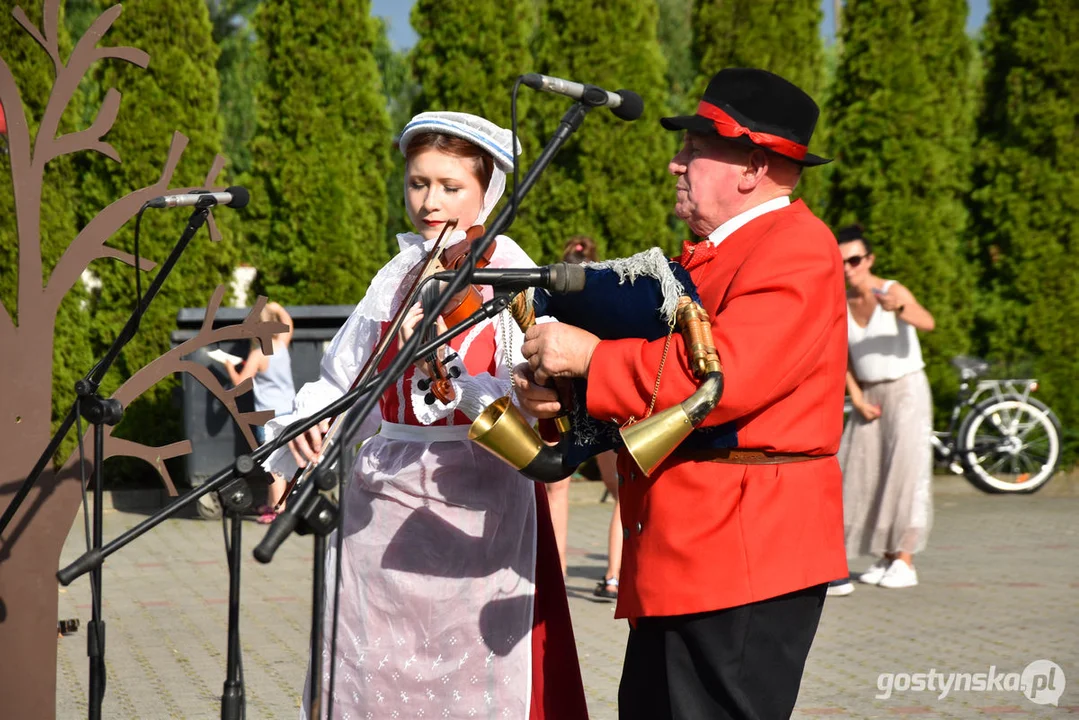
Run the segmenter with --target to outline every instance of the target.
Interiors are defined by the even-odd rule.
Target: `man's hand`
[[[542,386],[536,383],[532,370],[525,362],[514,367],[512,374],[512,382],[520,407],[528,414],[538,419],[544,419],[554,417],[561,413],[561,404],[557,392],[553,389]]]
[[[543,386],[550,378],[565,377],[587,377],[591,357],[600,340],[595,335],[574,326],[562,323],[543,323],[531,327],[526,333],[522,353],[533,373],[535,382]]]

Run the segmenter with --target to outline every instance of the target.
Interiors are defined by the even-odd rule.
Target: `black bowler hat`
[[[793,84],[779,76],[761,69],[729,68],[720,71],[711,79],[695,114],[661,119],[662,126],[669,130],[685,130],[706,134],[716,134],[738,144],[768,150],[803,166],[816,166],[832,161],[806,152],[819,115],[819,108],[810,96]]]

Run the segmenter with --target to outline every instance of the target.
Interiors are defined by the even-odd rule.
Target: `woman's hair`
[[[838,244],[842,245],[849,242],[858,241],[862,242],[868,255],[872,253],[872,248],[870,242],[865,236],[865,232],[863,226],[857,223],[855,223],[840,229],[837,233]]]
[[[565,246],[563,256],[563,262],[578,264],[596,261],[596,246],[594,241],[590,237],[582,235],[570,237]]]
[[[473,143],[455,136],[435,132],[419,133],[411,139],[405,153],[406,161],[423,151],[433,149],[454,157],[473,160],[473,173],[485,192],[490,183],[494,167],[494,159],[489,153]]]

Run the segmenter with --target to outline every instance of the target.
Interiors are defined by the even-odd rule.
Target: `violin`
[[[481,291],[477,285],[469,285],[450,298],[443,310],[442,317],[446,324],[451,327],[468,318],[481,307],[483,300]],[[482,238],[484,231],[484,225],[474,225],[467,231],[465,240],[444,250],[440,259],[445,270],[459,270],[471,253],[472,241]],[[485,268],[489,265],[497,243],[491,242],[481,256],[476,259],[475,265],[476,269]]]
[[[445,404],[454,400],[456,396],[451,379],[459,376],[459,371],[456,367],[447,369],[444,361],[438,357],[437,352],[425,358],[430,378],[417,383],[420,390],[426,391],[425,402],[430,405],[434,403],[436,399]],[[469,285],[453,295],[444,306],[441,316],[445,323],[451,327],[467,319],[482,307],[483,299],[481,289],[474,285]],[[481,238],[485,231],[483,225],[474,225],[468,229],[464,240],[443,250],[439,260],[444,270],[459,270],[470,256],[473,242]],[[489,265],[497,243],[491,242],[482,255],[476,258],[475,268],[484,268]]]
[[[378,365],[400,328],[409,309],[413,304],[425,278],[437,269],[439,254],[445,252],[444,244],[449,233],[457,227],[458,219],[451,219],[445,224],[432,249],[421,264],[420,271],[414,279],[402,303],[390,324],[389,330],[381,336],[372,354],[350,386],[350,392],[367,381]],[[279,511],[298,483],[309,475],[319,464],[322,458],[336,442],[336,435],[342,424],[343,414],[330,419],[331,424],[327,432],[323,437],[323,443],[317,459],[298,469],[288,484],[284,493],[273,510]],[[478,236],[483,234],[482,226]]]
[[[475,225],[467,230],[465,240],[448,248],[444,246],[448,233],[456,228],[458,221],[453,219],[447,222],[430,253],[422,263],[420,269],[388,329],[380,338],[375,349],[351,385],[350,391],[366,381],[374,371],[391,342],[396,336],[408,311],[413,305],[426,277],[442,268],[456,270],[467,260],[472,242],[482,237],[485,231],[483,225]],[[429,405],[437,398],[446,404],[456,397],[450,378],[460,375],[456,367],[449,371],[435,352],[427,359],[431,379],[418,382],[421,390],[429,391],[425,399]],[[482,294],[477,286],[468,286],[457,293],[450,299],[442,316],[451,327],[466,318],[482,306]],[[332,417],[329,431],[324,435],[319,458],[296,470],[275,510],[279,510],[299,482],[308,476],[319,464],[322,458],[336,442],[336,437],[344,415]],[[491,243],[484,254],[476,260],[476,267],[488,267],[495,248],[495,243]],[[437,293],[437,284],[432,287]]]

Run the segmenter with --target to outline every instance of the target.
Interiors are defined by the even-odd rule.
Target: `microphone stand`
[[[103,514],[103,483],[104,427],[117,425],[122,418],[123,410],[121,403],[114,399],[103,399],[98,395],[94,384],[81,380],[76,383],[77,403],[81,413],[94,427],[94,492],[92,530],[92,547],[100,547],[102,542]],[[87,650],[89,665],[89,684],[88,715],[91,720],[100,720],[106,683],[105,650],[105,624],[102,619],[102,605],[103,597],[101,568],[96,568],[91,576],[91,619],[87,624]]]
[[[212,203],[197,206],[177,243],[148,288],[146,293],[102,359],[75,385],[76,399],[54,436],[0,518],[0,534],[7,527],[75,422],[79,415],[94,426],[93,491],[94,502],[91,552],[97,551],[102,545],[104,468],[104,426],[116,426],[123,418],[123,407],[117,399],[103,399],[99,393],[100,383],[126,344],[134,337],[143,315],[188,244],[207,219]],[[89,691],[88,714],[90,720],[100,720],[106,683],[105,654],[105,624],[102,619],[102,570],[98,567],[93,569],[91,577],[91,619],[87,626],[87,652],[89,660]]]
[[[312,620],[310,641],[311,667],[308,701],[309,718],[320,718],[322,695],[322,674],[320,661],[324,639],[323,610],[326,598],[325,573],[326,538],[334,529],[339,529],[340,510],[321,493],[339,486],[339,503],[343,497],[345,472],[351,469],[351,438],[362,421],[371,411],[390,382],[395,382],[407,366],[428,355],[449,340],[486,319],[498,316],[509,304],[510,296],[498,295],[482,305],[472,316],[410,353],[410,345],[415,346],[421,335],[416,331],[390,367],[374,376],[358,391],[364,391],[364,396],[352,402],[333,447],[323,458],[311,479],[294,489],[283,512],[274,520],[253,553],[258,561],[265,564],[271,562],[278,548],[291,533],[313,536]],[[400,371],[394,369],[399,357],[405,360]],[[319,417],[339,414],[322,411]],[[316,423],[306,423],[309,428]],[[338,545],[338,559],[341,551]]]
[[[59,581],[66,586],[83,573],[97,571],[106,558],[208,492],[220,490],[233,479],[246,473],[276,450],[323,420],[349,410],[342,427],[342,442],[330,452],[339,459],[344,447],[373,408],[389,384],[401,376],[409,365],[432,352],[451,338],[489,317],[494,317],[509,305],[509,297],[497,295],[466,321],[417,348],[427,326],[433,324],[450,298],[470,282],[476,259],[513,220],[516,202],[503,209],[477,244],[461,272],[445,286],[430,311],[387,369],[312,416],[292,424],[278,438],[251,453],[239,456],[233,466],[220,471],[207,481],[105,545],[94,548],[57,573]],[[274,521],[253,554],[261,562],[270,562],[279,545],[303,520],[304,530],[315,535],[316,568],[321,567],[317,555],[325,553],[325,535],[337,526],[337,564],[341,562],[340,514],[330,510],[331,503],[313,499],[319,486],[332,482],[332,476],[322,471],[293,491],[294,498]],[[235,669],[239,667],[238,617],[239,587],[239,563],[230,561],[229,666],[222,704],[222,718],[234,707],[243,703],[242,681]],[[580,126],[591,106],[578,101],[566,112],[552,137],[515,191],[516,200],[526,195],[561,147]],[[324,599],[324,585],[316,584],[313,588],[312,669],[312,698],[321,703],[321,626],[320,609]],[[234,527],[230,558],[235,557],[239,543],[239,530]],[[339,498],[343,497],[344,471],[339,476]],[[336,607],[332,645],[336,647]],[[328,457],[323,460],[329,468],[334,458]],[[336,668],[331,658],[331,682]],[[334,578],[339,583],[339,569]]]
[[[253,503],[251,489],[245,478],[255,470],[254,462],[249,455],[240,455],[235,462],[236,477],[218,492],[230,525],[230,539],[227,545],[229,576],[229,586],[226,677],[221,702],[221,720],[241,720],[244,714],[245,699],[242,672],[241,650],[239,634],[239,619],[240,575],[242,556],[242,520],[244,512]]]
[[[106,544],[101,545],[100,522],[95,529],[96,542],[90,550],[56,573],[59,581],[65,587],[87,572],[98,578],[105,559],[209,492],[218,492],[231,522],[231,538],[228,549],[230,575],[227,666],[221,710],[222,720],[240,720],[245,700],[239,637],[239,616],[242,513],[252,502],[251,492],[245,480],[270,454],[324,419],[340,414],[366,395],[379,398],[369,390],[384,377],[379,374],[313,416],[296,422],[285,429],[280,437],[248,454],[239,455],[232,465],[218,472],[206,482],[181,496],[167,506]],[[310,533],[315,536],[315,583],[313,589],[313,615],[322,607],[324,590],[325,538],[335,527],[337,510],[333,503],[313,490],[331,488],[334,480],[333,473],[321,470],[313,474],[313,482],[306,483],[294,492],[294,498],[267,532],[267,537],[277,527],[270,556],[293,529],[302,522],[301,534]],[[412,353],[404,355],[409,364],[434,351],[448,340],[490,317],[497,316],[508,305],[509,297],[499,296],[487,302],[469,318],[450,329],[446,335],[434,338]],[[322,647],[320,624],[313,627],[312,647]],[[276,525],[286,517],[286,530]],[[103,689],[104,672],[100,682]],[[267,543],[265,537],[259,547]]]
[[[102,359],[74,387],[82,403],[89,407],[105,375],[123,348],[133,337],[146,310],[183,252],[199,228],[205,223],[211,204],[195,210],[178,242],[151,283],[139,306],[135,310]],[[0,518],[0,536],[8,526],[27,496],[75,422],[79,401],[75,402],[71,407],[52,439]],[[94,420],[88,411],[82,413],[92,424]]]

